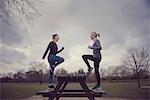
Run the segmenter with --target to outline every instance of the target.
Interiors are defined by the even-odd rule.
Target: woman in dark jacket
[[[50,89],[55,87],[53,85],[52,83],[53,79],[53,75],[55,67],[63,62],[64,62],[64,58],[57,56],[56,54],[60,53],[64,48],[63,46],[59,51],[56,43],[56,41],[57,43],[59,39],[59,35],[57,34],[53,34],[55,35],[52,35],[53,42],[52,40],[48,45],[46,50],[42,58],[43,59],[45,59],[45,57],[47,54],[49,50],[48,60],[50,67],[50,72],[49,79],[48,83],[49,81],[49,86],[48,86]]]

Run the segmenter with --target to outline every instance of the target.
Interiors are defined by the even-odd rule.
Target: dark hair
[[[52,39],[56,39],[54,38],[59,34],[53,34],[52,37]]]

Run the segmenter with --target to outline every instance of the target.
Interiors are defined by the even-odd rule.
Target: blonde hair
[[[95,32],[92,32],[90,33],[95,35],[95,37],[100,37],[100,34],[99,34]]]

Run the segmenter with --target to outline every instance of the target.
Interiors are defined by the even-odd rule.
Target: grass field
[[[149,100],[149,94],[150,94],[148,89],[144,89],[138,88],[136,83],[135,81],[132,81],[128,82],[117,82],[113,83],[103,82],[102,85],[103,89],[107,91],[109,93],[103,96],[107,98],[107,97],[122,98],[127,98],[132,99]],[[37,83],[1,83],[1,100],[14,100],[19,99],[31,97],[31,96],[36,94],[36,91],[47,88],[47,84],[45,83],[41,84]],[[73,83],[67,86],[68,89],[74,89],[81,88],[79,84],[77,83]],[[89,87],[91,87],[95,84],[93,83],[87,83]],[[144,81],[143,83],[147,83],[146,84],[148,83]]]

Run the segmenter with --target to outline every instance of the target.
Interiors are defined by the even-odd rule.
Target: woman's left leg
[[[50,66],[52,70],[52,72],[50,69],[49,79],[48,77],[48,82],[50,85],[53,81],[54,73],[53,72],[55,68]]]
[[[100,87],[100,77],[99,68],[100,60],[96,59],[95,61],[94,59],[94,63],[95,73],[97,84],[98,87]]]

